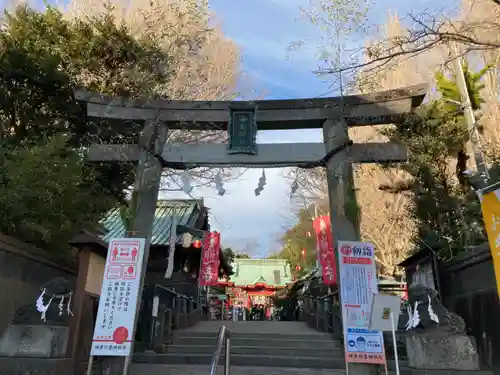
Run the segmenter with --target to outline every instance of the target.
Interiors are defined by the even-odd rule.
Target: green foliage
[[[81,108],[73,99],[73,89],[82,87],[109,94],[136,96],[144,92],[153,92],[155,86],[169,79],[164,67],[159,67],[154,62],[167,60],[159,46],[153,46],[149,40],[136,40],[124,26],[116,27],[114,19],[107,15],[88,20],[66,21],[58,10],[50,7],[42,13],[23,7],[19,7],[12,15],[7,12],[0,38],[2,61],[0,72],[2,82],[0,96],[2,105],[0,114],[8,124],[3,135],[5,141],[17,144],[35,142],[43,137],[62,132],[72,133],[72,144],[79,145],[97,141],[124,141],[137,137],[137,127],[109,122],[98,123],[88,122]]]
[[[137,206],[137,202],[138,192],[135,190],[133,190],[130,199],[120,205],[119,211],[121,220],[126,231],[132,231],[133,229],[135,218],[135,214]]]
[[[463,184],[463,172],[466,160],[465,145],[468,140],[468,129],[462,113],[456,105],[451,105],[447,99],[461,101],[459,93],[453,79],[446,78],[443,74],[438,74],[436,78],[442,98],[421,107],[401,125],[384,133],[393,139],[407,145],[409,152],[409,162],[402,167],[412,176],[413,181],[410,185],[413,191],[414,203],[413,215],[419,226],[414,242],[417,247],[422,247],[422,241],[437,250],[441,256],[448,258],[470,246],[485,242],[479,201],[475,193],[467,186]],[[471,99],[478,107],[482,101],[478,91],[482,88],[480,80],[486,69],[474,74],[464,67]],[[456,171],[452,171],[450,166],[456,160]]]
[[[248,254],[241,252],[236,252],[231,248],[225,248],[222,250],[225,256],[229,263],[231,263],[235,260],[233,259],[250,259],[250,257]]]
[[[60,247],[68,237],[70,232],[97,222],[114,201],[124,201],[124,189],[133,182],[132,166],[127,164],[83,164],[80,153],[74,152],[91,143],[131,143],[137,140],[140,124],[109,121],[96,121],[87,119],[84,110],[74,99],[74,89],[81,88],[111,94],[133,97],[146,93],[153,97],[156,88],[165,84],[169,80],[168,56],[155,41],[146,37],[138,40],[124,25],[120,25],[108,14],[83,20],[67,21],[57,9],[49,7],[41,12],[25,7],[18,7],[13,13],[5,13],[0,30],[0,141],[5,162],[2,166],[2,183],[0,193],[2,200],[0,230],[49,249]]]
[[[282,249],[277,253],[270,256],[267,258],[274,259],[286,259],[289,263],[293,272],[295,272],[296,277],[301,277],[311,271],[316,266],[316,241],[313,233],[312,218],[307,210],[302,209],[299,213],[299,222],[285,233],[281,240],[284,244]],[[295,266],[300,266],[301,268],[298,272]],[[301,255],[304,248],[305,250],[305,256]]]
[[[247,253],[239,252],[241,253],[236,253],[235,258],[238,259],[251,259],[251,258]]]
[[[42,142],[29,148],[21,148],[4,151],[2,158],[3,162],[0,169],[1,192],[0,197],[0,231],[41,247],[60,253],[67,248],[67,241],[80,229],[93,229],[103,212],[111,208],[114,202],[112,198],[101,194],[92,176],[83,164],[79,155],[69,149],[62,137],[56,137],[46,142]]]
[[[493,67],[488,65],[478,72],[475,73],[470,71],[467,63],[463,63],[462,67],[471,104],[473,110],[478,110],[484,101],[479,93],[485,86],[481,81],[482,77]],[[456,84],[456,75],[454,74],[450,77],[445,76],[442,71],[436,74],[436,79],[437,87],[442,97],[445,101],[448,99],[456,102],[460,102],[462,101],[459,89]],[[449,104],[453,107],[447,109],[453,111],[454,104]]]
[[[234,251],[230,248],[224,248],[222,251],[222,252],[224,255],[224,256],[230,264],[234,261],[235,257],[235,255]]]

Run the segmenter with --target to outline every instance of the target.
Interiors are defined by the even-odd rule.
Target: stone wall
[[[0,234],[0,307],[0,335],[3,333],[10,323],[15,312],[19,307],[28,304],[35,304],[36,299],[40,293],[39,288],[49,280],[58,277],[64,277],[73,284],[76,282],[76,268],[68,264],[64,264],[49,253],[45,251],[17,240],[11,237]]]

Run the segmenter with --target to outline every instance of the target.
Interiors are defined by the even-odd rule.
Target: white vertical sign
[[[145,239],[141,238],[115,238],[110,241],[107,255],[96,322],[91,349],[91,356],[127,356],[131,354],[132,341],[134,337],[134,320],[139,292],[144,253]]]
[[[339,241],[338,246],[340,288],[342,307],[342,314],[345,339],[346,362],[385,364],[385,355],[382,332],[370,330],[370,313],[373,295],[378,293],[377,279],[374,255],[375,250],[373,244],[350,241]]]
[[[167,266],[164,277],[166,279],[170,279],[172,276],[174,264],[175,252],[177,241],[177,222],[176,209],[174,206],[173,211],[171,224],[170,231],[170,238],[168,258]]]

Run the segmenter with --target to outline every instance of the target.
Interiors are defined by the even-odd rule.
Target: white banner
[[[134,322],[140,285],[145,243],[145,239],[137,238],[115,238],[110,241],[108,249],[95,328],[92,342],[91,351],[91,356],[127,356],[131,354],[131,344],[134,337]]]
[[[170,237],[169,250],[167,267],[165,273],[164,278],[169,280],[172,276],[174,264],[175,251],[177,242],[177,222],[176,209],[174,208],[173,212],[171,225],[170,230]]]
[[[340,287],[342,307],[342,313],[345,341],[346,362],[385,364],[385,356],[382,331],[370,331],[370,312],[373,295],[378,293],[377,279],[374,255],[375,250],[373,244],[349,241],[339,241],[338,246]]]

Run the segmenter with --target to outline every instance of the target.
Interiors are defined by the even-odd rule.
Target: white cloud
[[[298,51],[290,53],[290,59],[287,59],[287,50],[291,43],[301,40],[318,40],[318,30],[300,15],[299,5],[307,5],[307,0],[290,0],[290,2],[281,1],[255,0],[250,1],[238,0],[229,1],[225,0],[212,0],[210,3],[217,15],[222,20],[225,33],[239,45],[242,52],[245,69],[247,74],[260,82],[273,98],[308,97],[318,96],[329,89],[328,85],[316,78],[312,72],[317,66],[315,43],[306,44]]]

